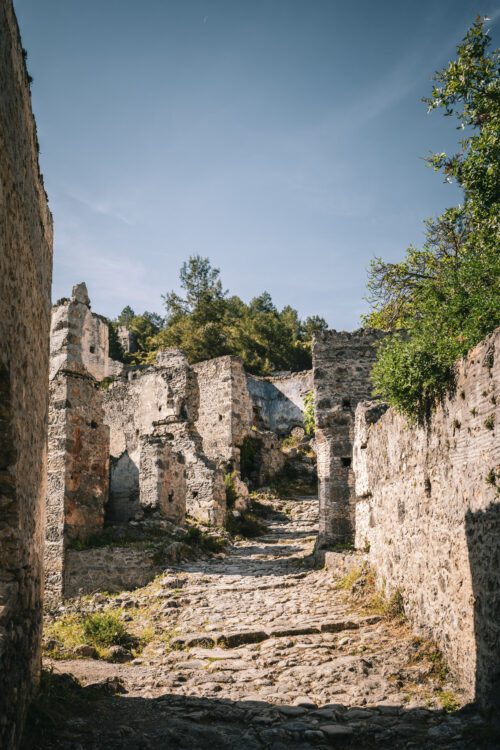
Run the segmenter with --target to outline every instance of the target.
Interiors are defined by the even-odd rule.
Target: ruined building
[[[316,442],[320,495],[319,548],[354,545],[371,565],[386,596],[400,595],[405,614],[418,632],[437,643],[467,696],[487,706],[497,705],[500,682],[500,630],[497,617],[500,598],[498,567],[500,556],[500,442],[497,435],[500,418],[500,330],[496,331],[456,364],[456,390],[440,404],[425,425],[409,425],[405,419],[379,401],[371,400],[370,373],[380,332],[363,330],[352,333],[324,332],[317,337],[313,349],[314,393],[317,423]]]
[[[85,283],[74,287],[71,299],[62,299],[53,307],[51,341],[48,479],[46,549],[46,601],[57,602],[76,587],[69,580],[68,563],[74,543],[100,533],[105,524],[124,524],[142,519],[153,511],[175,524],[182,524],[186,514],[208,525],[223,526],[227,510],[225,477],[229,475],[239,497],[239,507],[245,506],[249,485],[263,486],[282,470],[284,462],[280,439],[303,422],[304,398],[311,385],[311,373],[286,374],[269,380],[246,375],[240,359],[228,355],[190,366],[180,349],[160,350],[153,365],[128,367],[109,358],[109,334],[107,320],[92,312]]]
[[[379,403],[363,402],[357,408],[354,448],[354,470],[356,478],[355,540],[357,549],[368,550],[368,559],[391,594],[398,590],[404,601],[405,613],[417,630],[437,643],[467,696],[485,705],[498,707],[500,692],[500,625],[498,617],[500,602],[499,560],[500,554],[500,328],[456,364],[456,390],[438,405],[425,426],[409,426],[403,417]]]
[[[313,345],[313,369],[316,424],[316,444],[319,490],[319,525],[318,548],[349,542],[353,537],[355,505],[354,478],[352,467],[352,458],[354,434],[354,417],[356,406],[360,401],[371,397],[372,389],[370,375],[376,354],[375,345],[382,335],[378,330],[361,329],[354,332],[339,332],[331,330],[320,333],[315,337]]]
[[[0,0],[0,339],[2,343],[0,357],[0,747],[12,750],[18,746],[28,704],[39,679],[40,667],[43,523],[43,506],[45,486],[45,445],[47,414],[51,274],[52,270],[52,223],[38,163],[38,143],[32,111],[28,75],[11,0]]]

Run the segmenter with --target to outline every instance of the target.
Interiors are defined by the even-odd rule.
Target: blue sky
[[[499,0],[358,0],[76,0],[14,0],[33,83],[32,91],[41,147],[41,163],[55,224],[53,300],[68,294],[73,283],[86,280],[95,311],[113,317],[128,303],[137,311],[162,311],[161,293],[178,288],[178,267],[191,254],[205,255],[221,268],[224,285],[247,301],[267,289],[279,307],[292,303],[302,315],[320,314],[336,329],[355,329],[363,312],[367,265],[374,255],[397,261],[409,244],[422,242],[422,220],[459,201],[459,194],[421,161],[429,151],[451,149],[456,139],[454,122],[438,113],[428,114],[420,99],[430,92],[432,74],[454,56],[455,47],[477,14],[490,16],[494,42],[498,47],[500,19]]]

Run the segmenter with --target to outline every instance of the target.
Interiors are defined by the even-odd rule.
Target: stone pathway
[[[91,710],[62,720],[57,738],[38,747],[77,750],[107,748],[142,750],[161,748],[188,750],[320,748],[493,748],[481,718],[466,708],[452,715],[439,708],[439,691],[432,677],[433,664],[417,655],[415,641],[406,625],[394,623],[378,615],[364,616],[355,612],[331,571],[311,569],[309,559],[316,533],[316,497],[277,502],[267,521],[267,533],[257,539],[237,542],[227,555],[177,566],[146,588],[111,599],[95,596],[94,607],[119,607],[131,628],[147,621],[154,629],[154,637],[138,658],[124,665],[86,659],[51,663],[56,672],[73,674],[85,686],[98,684],[120,692],[93,702]]]

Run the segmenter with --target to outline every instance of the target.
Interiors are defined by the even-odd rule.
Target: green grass
[[[115,612],[91,613],[83,618],[82,623],[83,633],[86,643],[98,647],[108,648],[115,645],[128,646],[131,639],[126,627]]]
[[[489,430],[493,430],[494,428],[494,416],[495,415],[491,414],[485,419],[484,424],[485,428]]]
[[[412,661],[416,663],[426,660],[430,661],[431,667],[430,676],[442,685],[449,676],[449,670],[444,657],[441,651],[433,641],[428,640],[415,636],[411,642],[415,651]]]
[[[402,621],[405,621],[404,604],[403,597],[398,588],[390,597],[387,597],[384,592],[378,591],[373,594],[365,603],[363,609],[368,614],[377,614],[386,618]]]
[[[44,636],[47,641],[55,640],[57,645],[51,649],[45,648],[46,655],[55,659],[64,659],[76,656],[73,652],[77,647],[85,645],[94,647],[99,658],[107,659],[109,648],[118,645],[136,649],[136,654],[147,638],[140,639],[135,637],[129,632],[119,616],[119,612],[99,612],[88,614],[65,614],[48,625],[44,631]]]
[[[336,583],[336,588],[343,590],[351,590],[356,582],[361,579],[364,574],[363,567],[359,566],[354,568],[350,571],[344,576]]]
[[[385,585],[380,589],[376,589],[376,580],[374,572],[369,565],[364,564],[353,569],[337,582],[336,587],[338,589],[352,592],[353,599],[356,603],[356,607],[364,614],[375,614],[391,620],[405,621],[404,600],[401,592],[398,588],[388,597],[384,591]],[[354,594],[353,588],[357,588]]]
[[[437,696],[439,700],[444,711],[448,713],[451,713],[458,710],[460,707],[460,703],[457,699],[456,695],[452,691],[448,690],[443,690],[438,692]]]

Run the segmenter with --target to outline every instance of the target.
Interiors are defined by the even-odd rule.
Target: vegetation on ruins
[[[412,420],[425,420],[436,402],[453,386],[454,362],[500,324],[500,50],[489,51],[490,38],[484,27],[484,20],[478,18],[457,49],[457,58],[435,76],[435,85],[429,98],[425,99],[429,112],[439,108],[449,117],[454,116],[464,134],[456,154],[437,153],[426,160],[434,170],[443,173],[447,183],[455,182],[463,191],[463,203],[426,222],[426,241],[421,249],[410,247],[401,263],[389,263],[375,257],[370,267],[368,287],[372,311],[365,319],[365,325],[393,332],[380,346],[373,374],[374,392]]]
[[[314,406],[314,395],[313,391],[309,391],[306,395],[304,399],[304,410],[303,414],[305,434],[310,437],[314,435],[316,427],[315,419]]]
[[[275,306],[269,293],[265,292],[246,303],[223,288],[219,269],[212,266],[209,259],[197,255],[189,257],[180,269],[180,282],[184,297],[172,291],[163,296],[166,310],[165,320],[153,313],[146,312],[137,316],[130,307],[126,307],[115,321],[111,322],[111,357],[123,359],[116,333],[117,326],[124,325],[136,335],[138,347],[137,353],[125,356],[125,360],[135,363],[151,362],[159,349],[177,347],[183,350],[191,363],[225,355],[239,355],[248,371],[258,374],[268,374],[277,370],[297,371],[311,368],[311,342],[314,332],[327,329],[327,322],[318,316],[309,317],[304,321],[300,320],[298,312],[288,304],[281,311]]]
[[[46,644],[45,651],[47,655],[53,658],[66,658],[69,652],[74,657],[88,657],[89,653],[85,651],[78,651],[82,647],[93,647],[96,657],[104,659],[108,658],[110,648],[114,646],[138,647],[138,641],[128,631],[121,619],[118,612],[102,611],[104,612],[80,613],[67,613],[50,623],[45,630]]]

